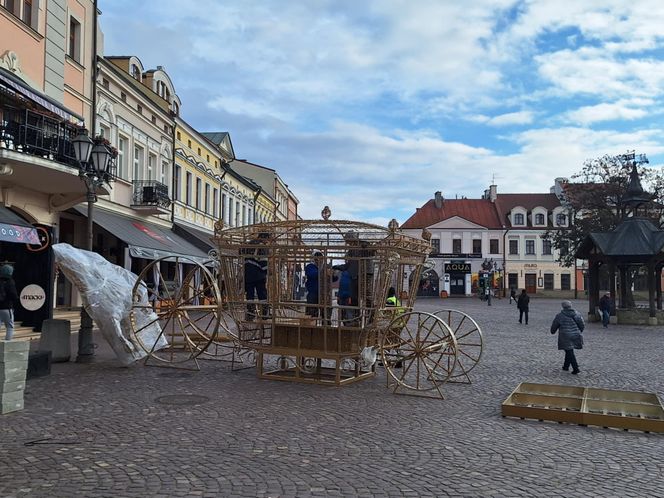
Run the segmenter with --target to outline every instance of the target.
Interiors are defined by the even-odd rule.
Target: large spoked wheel
[[[401,388],[414,391],[427,392],[436,389],[441,398],[440,385],[447,381],[453,373],[457,360],[457,343],[453,333],[445,322],[431,313],[412,311],[396,317],[391,321],[381,338],[381,357],[389,378],[395,383],[394,392]]]
[[[132,309],[130,316],[133,335],[140,346],[150,358],[166,363],[183,363],[195,359],[206,350],[216,338],[220,327],[221,307],[220,293],[215,279],[208,269],[190,258],[182,257],[154,260],[141,272],[132,292]],[[168,280],[166,270],[167,266],[174,264],[174,280]]]
[[[453,381],[461,377],[467,378],[468,374],[479,362],[482,356],[483,350],[483,338],[481,329],[475,320],[465,313],[457,310],[449,309],[443,309],[432,313],[436,316],[442,319],[450,328],[456,337],[458,350],[457,361],[457,368],[449,381]]]

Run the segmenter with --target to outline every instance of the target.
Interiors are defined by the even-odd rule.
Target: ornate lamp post
[[[104,143],[95,143],[87,134],[86,130],[82,130],[72,141],[75,155],[80,167],[79,176],[84,182],[87,190],[87,213],[86,250],[93,251],[93,210],[94,204],[97,200],[96,192],[97,188],[109,181],[110,175],[109,169],[111,162],[112,153]],[[93,321],[86,310],[82,307],[81,314],[81,324],[78,337],[78,353],[76,361],[80,363],[88,363],[92,361],[94,354],[94,344],[92,338]]]

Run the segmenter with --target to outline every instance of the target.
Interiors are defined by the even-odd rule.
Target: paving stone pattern
[[[472,373],[473,385],[445,385],[445,401],[393,395],[386,389],[383,369],[376,378],[340,389],[256,379],[253,369],[231,373],[226,363],[204,361],[201,372],[171,374],[172,370],[139,366],[120,368],[106,347],[100,346],[94,365],[54,364],[51,375],[27,382],[24,410],[0,417],[0,496],[90,497],[197,496],[584,496],[664,496],[664,435],[515,419],[501,418],[500,405],[520,381],[526,381],[650,391],[663,395],[664,373],[661,367],[664,332],[662,327],[611,326],[607,331],[594,322],[585,331],[586,348],[577,354],[582,374],[575,376],[561,370],[564,355],[556,349],[556,337],[549,334],[550,321],[559,309],[559,300],[532,299],[530,325],[518,325],[516,307],[506,299],[494,300],[491,307],[475,299],[419,300],[417,308],[432,311],[441,307],[453,307],[470,313],[484,329],[486,350],[482,362]],[[164,404],[156,398],[185,394],[199,395],[198,404]],[[588,304],[580,301],[574,304],[584,312]]]

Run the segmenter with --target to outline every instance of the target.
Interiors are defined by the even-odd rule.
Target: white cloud
[[[496,116],[488,120],[487,123],[492,126],[521,125],[525,124],[529,124],[533,122],[534,116],[531,111],[519,111],[504,114]]]
[[[585,106],[567,113],[566,116],[571,122],[583,125],[606,121],[613,121],[624,120],[628,121],[642,118],[648,115],[647,109],[633,107],[624,102],[611,103],[613,104],[605,103],[599,104],[592,106]]]

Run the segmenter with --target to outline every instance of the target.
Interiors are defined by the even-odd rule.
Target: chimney
[[[435,194],[434,200],[436,208],[439,209],[442,207],[443,203],[443,197],[441,191],[436,191]]]
[[[492,203],[496,201],[497,197],[497,186],[495,185],[490,185],[489,192],[489,198]]]

